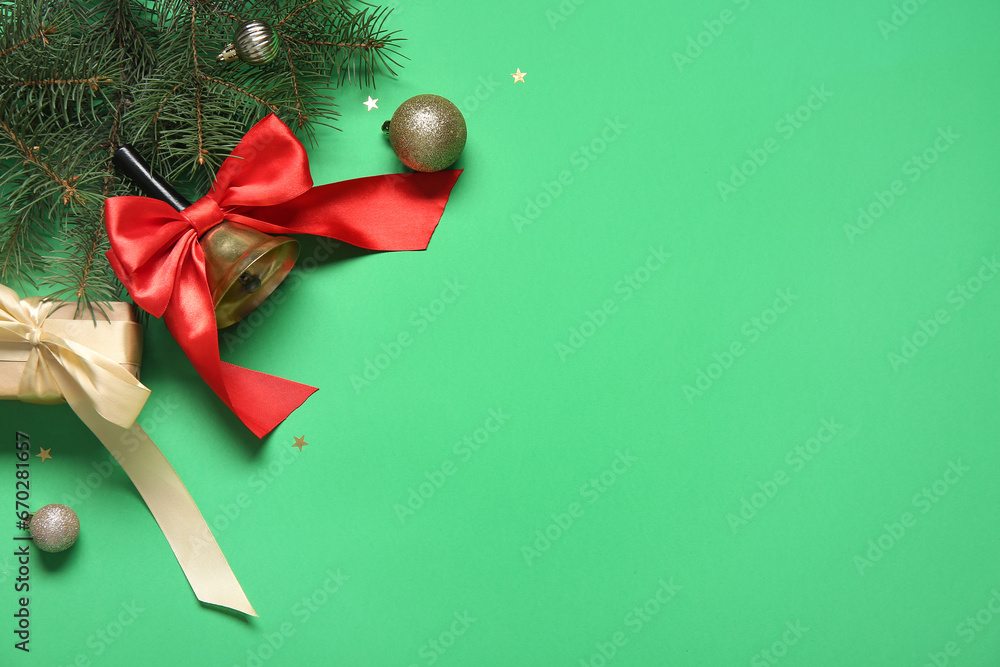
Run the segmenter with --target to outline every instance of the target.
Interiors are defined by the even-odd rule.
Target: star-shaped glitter
[[[516,72],[511,74],[512,77],[514,77],[514,82],[524,82],[524,77],[526,73],[521,72],[519,67]]]
[[[363,102],[368,108],[368,111],[370,111],[374,108],[375,109],[379,108],[377,107],[378,98],[373,99],[369,94],[367,101]]]
[[[52,448],[47,449],[43,448],[40,448],[40,453],[35,456],[40,457],[43,463],[48,459],[52,459],[53,458],[50,453]]]
[[[295,443],[291,446],[298,447],[300,451],[302,451],[302,447],[310,444],[304,441],[304,436],[300,437],[295,437]]]

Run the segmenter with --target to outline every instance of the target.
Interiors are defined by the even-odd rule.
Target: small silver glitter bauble
[[[280,46],[279,40],[269,24],[260,20],[254,20],[243,23],[237,30],[232,43],[228,44],[217,57],[218,62],[231,63],[238,59],[254,65],[263,65],[272,62],[278,54]]]
[[[382,128],[387,131],[392,150],[406,166],[421,172],[432,172],[442,170],[452,165],[462,152],[466,143],[467,129],[463,115],[453,103],[441,96],[430,94],[423,94],[408,99],[396,110],[391,119]]]
[[[75,512],[67,506],[60,504],[50,504],[44,506],[32,515],[29,525],[30,535],[36,545],[41,549],[48,552],[61,552],[72,546],[77,540],[80,528],[79,520]]]

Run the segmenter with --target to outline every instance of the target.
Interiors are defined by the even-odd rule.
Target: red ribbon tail
[[[366,177],[314,187],[304,194],[280,204],[241,211],[252,219],[251,225],[262,231],[275,234],[287,233],[308,234],[331,237],[362,248],[381,251],[425,250],[446,207],[452,189],[461,174],[461,169],[427,173],[417,172]]]
[[[222,376],[230,402],[230,406],[236,414],[257,437],[262,438],[275,428],[318,389],[314,387],[225,362],[221,362]]]
[[[172,300],[165,314],[166,325],[201,377],[246,426],[259,438],[267,435],[314,392],[316,388],[221,361],[214,309],[205,275],[204,258],[200,249],[194,249],[191,259],[183,265],[179,288],[184,300]]]

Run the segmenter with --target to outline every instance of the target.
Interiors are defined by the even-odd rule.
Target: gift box
[[[65,340],[73,340],[119,365],[136,379],[140,377],[143,337],[142,326],[137,322],[134,306],[123,302],[107,302],[100,304],[93,313],[85,312],[78,317],[76,304],[62,301],[43,301],[37,298],[28,298],[21,302],[30,311],[34,311],[36,320],[41,322],[40,333],[45,332]],[[65,403],[65,398],[50,377],[39,371],[36,364],[28,367],[33,347],[29,336],[22,342],[0,341],[0,398],[42,404]]]

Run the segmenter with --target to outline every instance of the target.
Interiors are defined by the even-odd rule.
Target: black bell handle
[[[126,144],[115,151],[112,161],[122,173],[126,176],[148,196],[164,201],[179,211],[183,210],[192,205],[164,179],[154,172],[149,165],[133,146]]]

